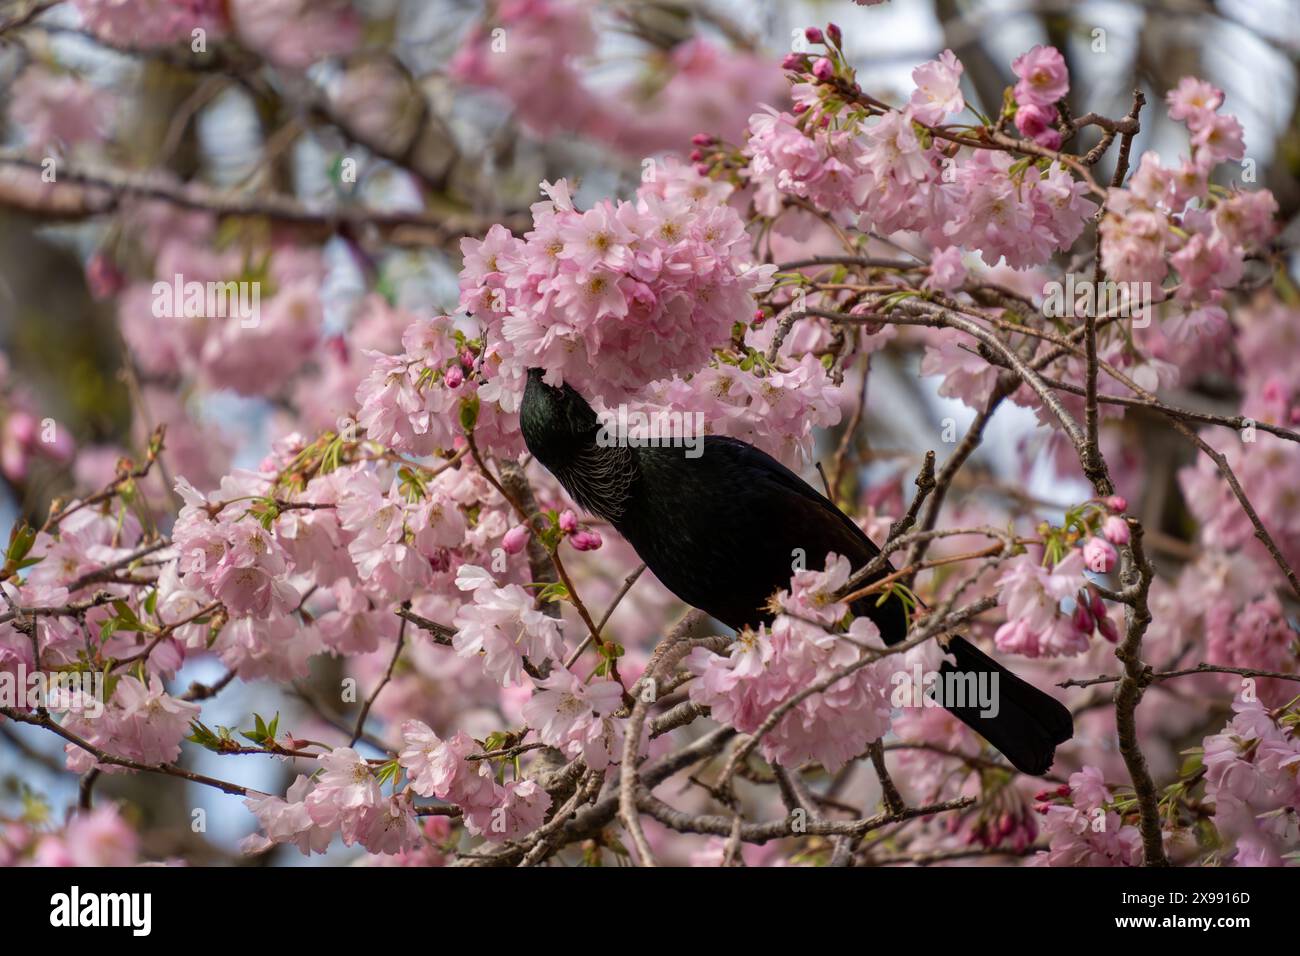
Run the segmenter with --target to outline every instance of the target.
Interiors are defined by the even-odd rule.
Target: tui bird
[[[685,447],[620,444],[598,441],[601,425],[592,407],[568,383],[558,388],[545,384],[542,369],[530,369],[520,413],[521,430],[529,451],[551,472],[581,508],[604,519],[628,540],[645,564],[675,596],[737,630],[771,620],[768,599],[791,579],[793,557],[801,548],[809,568],[820,570],[829,551],[847,557],[855,570],[879,555],[879,549],[848,516],[789,469],[753,445],[724,436],[704,436],[702,451],[691,457]],[[949,639],[946,651],[957,663],[943,662],[940,674],[982,675],[998,696],[996,714],[982,717],[979,703],[947,709],[996,747],[1020,771],[1041,776],[1051,767],[1056,746],[1072,737],[1072,717],[1063,704],[1014,675],[960,636]],[[850,610],[875,622],[885,643],[895,644],[905,639],[908,621],[905,605],[894,595],[881,604],[875,595],[854,601]]]

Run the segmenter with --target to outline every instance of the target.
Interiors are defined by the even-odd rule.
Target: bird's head
[[[550,386],[543,381],[543,369],[533,368],[528,371],[527,383],[520,410],[520,426],[527,448],[540,462],[551,470],[566,465],[581,451],[594,443],[600,427],[596,414],[588,402],[567,383],[559,387]]]

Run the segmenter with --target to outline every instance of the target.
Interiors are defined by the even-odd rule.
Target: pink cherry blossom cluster
[[[202,29],[216,37],[225,32],[228,27],[226,4],[219,0],[73,0],[83,24],[90,32],[110,42],[130,46],[156,46],[190,38],[192,29]]]
[[[326,57],[352,52],[361,40],[363,22],[348,0],[73,0],[85,29],[108,43],[129,48],[161,46],[182,41],[193,44],[201,36],[203,45],[196,50],[205,51],[210,43],[233,32],[244,43],[280,66],[302,69]]]
[[[936,127],[965,107],[959,85],[964,67],[950,51],[913,71],[916,88],[905,108],[854,109],[844,105],[842,87],[853,86],[852,71],[833,48],[809,67],[807,55],[792,54],[785,65],[801,74],[794,88],[795,105],[791,113],[768,108],[750,118],[748,175],[760,213],[777,218],[787,197],[797,197],[841,221],[884,235],[914,231],[936,249],[957,246],[978,251],[990,266],[1002,259],[1019,270],[1045,263],[1054,252],[1072,246],[1097,208],[1085,195],[1087,187],[1059,163],[1028,164],[1000,150],[972,149],[939,137]],[[1030,76],[1047,75],[1044,48],[1037,48],[1026,70]],[[1065,82],[1031,82],[1032,95],[1040,99]]]
[[[17,78],[10,88],[11,99],[9,117],[22,131],[27,142],[37,149],[70,148],[82,143],[102,143],[107,139],[113,112],[113,102],[108,92],[73,74],[56,74],[42,67],[30,67]]]
[[[806,352],[796,357],[791,353],[805,343],[796,342],[782,351],[789,356],[785,368],[771,368],[762,377],[732,362],[716,360],[687,379],[678,377],[653,383],[646,389],[647,409],[701,414],[707,433],[725,435],[750,442],[795,467],[811,453],[813,430],[838,424],[844,392],[814,355]],[[746,345],[760,351],[772,332],[752,329],[746,335]]]
[[[180,700],[167,693],[158,675],[154,672],[145,683],[130,675],[122,676],[102,714],[88,712],[84,698],[73,699],[64,726],[92,744],[121,757],[147,764],[172,763],[180,754],[182,740],[188,735],[191,720],[198,716],[201,708],[196,704]],[[97,766],[105,773],[122,772],[122,768],[111,764],[100,765],[94,756],[77,745],[70,743],[65,746],[68,769],[81,774]]]
[[[1007,621],[996,630],[995,643],[1000,650],[1032,657],[1072,656],[1088,651],[1095,628],[1110,642],[1117,641],[1118,634],[1103,600],[1084,586],[1083,575],[1087,559],[1085,550],[1073,550],[1049,569],[1041,561],[1027,553],[1013,558],[1005,564],[997,580],[999,605],[1006,608]],[[1071,603],[1074,607],[1069,613],[1064,609]]]
[[[86,812],[73,815],[64,826],[54,829],[39,827],[31,820],[0,822],[0,867],[30,865],[48,867],[122,867],[138,865],[140,858],[140,839],[135,830],[115,805],[106,803]]]
[[[410,789],[417,794],[446,801],[462,809],[466,828],[472,833],[494,842],[504,841],[531,831],[541,824],[551,801],[549,794],[533,780],[516,778],[501,786],[494,779],[487,761],[472,761],[465,759],[478,748],[475,742],[461,731],[448,740],[442,740],[426,725],[419,721],[407,721],[402,728],[403,748],[399,756],[399,764],[408,773]]]
[[[1058,121],[1059,115],[1056,104],[1066,96],[1069,90],[1069,79],[1064,57],[1054,47],[1038,45],[1012,62],[1012,68],[1018,79],[1014,89],[1016,105],[1015,126],[1022,135],[1051,150],[1059,150],[1062,140],[1061,133],[1052,125]]]
[[[359,406],[358,422],[365,430],[367,437],[400,451],[422,457],[454,446],[458,435],[455,427],[462,399],[472,394],[472,386],[463,387],[467,370],[473,374],[474,358],[467,350],[458,350],[452,334],[454,321],[445,315],[413,322],[402,334],[403,353],[392,356],[376,351],[365,353],[372,361],[369,373],[357,388],[356,399]]]
[[[497,842],[531,830],[539,824],[551,800],[532,780],[514,780],[501,787],[493,778],[487,761],[472,762],[464,759],[479,748],[463,731],[444,742],[422,721],[408,720],[402,727],[402,746],[397,763],[408,775],[407,785],[386,796],[375,767],[350,748],[339,748],[318,757],[324,772],[315,777],[299,776],[283,798],[273,796],[251,797],[246,801],[264,832],[245,841],[245,851],[256,852],[278,842],[297,846],[304,854],[324,852],[337,832],[348,846],[357,842],[376,855],[409,853],[424,843],[422,836],[448,836],[447,824],[433,827],[439,834],[421,830],[411,796],[435,797],[461,808],[468,830]]]
[[[41,422],[26,408],[22,394],[11,394],[0,399],[0,415],[4,415],[0,422],[0,473],[9,481],[20,484],[26,480],[34,462],[44,460],[66,465],[74,458],[75,450],[69,431],[53,419]]]
[[[856,618],[843,636],[829,630],[849,613],[846,604],[833,600],[833,594],[848,581],[851,569],[848,559],[830,554],[825,572],[797,571],[791,579],[791,589],[776,596],[783,612],[769,625],[743,632],[725,656],[697,647],[687,659],[687,667],[698,677],[689,690],[692,701],[710,707],[713,718],[744,733],[755,733],[777,706],[802,691],[827,680],[839,671],[857,664],[874,649],[884,649],[876,625],[866,618]],[[760,748],[766,758],[789,767],[814,759],[833,772],[864,751],[867,745],[889,730],[892,663],[884,659],[863,663],[839,680],[801,700],[761,739]]]
[[[1071,775],[1067,786],[1063,786],[1054,794],[1045,792],[1039,795],[1044,802],[1037,807],[1043,817],[1042,829],[1049,841],[1049,850],[1035,856],[1030,864],[1042,866],[1136,866],[1142,863],[1142,844],[1138,828],[1124,822],[1120,814],[1113,809],[1113,797],[1100,770],[1092,766],[1084,766],[1080,771]]]
[[[651,62],[652,79],[611,90],[607,83],[591,82],[600,75],[596,67],[598,5],[580,0],[510,0],[496,5],[488,18],[474,24],[463,36],[448,68],[452,77],[466,85],[490,89],[508,100],[520,122],[537,137],[572,131],[634,156],[679,148],[695,131],[706,126],[725,138],[742,134],[745,114],[737,104],[782,97],[785,83],[771,59],[751,52],[729,49],[699,36],[685,41]]]
[[[1236,865],[1284,866],[1279,849],[1300,843],[1300,825],[1296,820],[1300,809],[1300,786],[1297,782],[1297,769],[1300,765],[1300,736],[1296,733],[1297,720],[1295,712],[1270,711],[1256,695],[1243,692],[1233,702],[1234,715],[1221,732],[1204,738],[1203,751],[1207,800],[1214,802],[1216,827],[1234,849]]]
[[[501,365],[490,374],[502,377],[498,401],[508,409],[510,389],[520,395],[526,368],[544,367],[548,384],[571,383],[586,396],[617,400],[656,379],[698,371],[729,338],[737,316],[754,313],[754,294],[768,288],[774,267],[753,265],[743,219],[724,201],[727,189],[708,184],[689,168],[665,168],[629,202],[602,201],[584,212],[575,207],[566,182],[542,183],[548,200],[532,205],[533,227],[521,240],[497,225],[483,240],[462,239],[461,306],[487,325],[489,363]]]
[[[1219,113],[1225,94],[1205,81],[1186,76],[1168,96],[1169,117],[1185,123],[1192,135],[1190,156],[1177,169],[1165,168],[1156,152],[1144,152],[1127,188],[1110,190],[1102,223],[1102,265],[1112,280],[1149,282],[1158,287],[1173,267],[1179,279],[1175,299],[1183,311],[1171,333],[1178,337],[1196,337],[1216,332],[1227,322],[1221,295],[1241,281],[1246,253],[1264,246],[1273,234],[1277,203],[1268,189],[1224,189],[1210,184],[1210,175],[1220,163],[1241,161],[1245,153],[1240,123],[1233,116]]]
[[[1204,618],[1206,637],[1207,659],[1210,663],[1222,666],[1284,672],[1293,667],[1296,659],[1295,647],[1300,634],[1288,620],[1286,612],[1276,594],[1268,593],[1242,604],[1226,599],[1217,600],[1206,609]],[[1295,698],[1297,689],[1292,682],[1271,678],[1260,678],[1258,693],[1263,701],[1273,706],[1281,706]],[[1237,681],[1236,675],[1222,674],[1219,683],[1232,687]]]
[[[481,657],[482,668],[488,676],[502,684],[517,684],[523,679],[525,660],[541,661],[561,658],[563,649],[559,622],[535,607],[532,596],[516,583],[499,587],[488,572],[478,566],[466,565],[457,573],[456,584],[470,598],[457,612],[454,623],[458,629],[453,644],[460,656]]]
[[[518,112],[521,120],[539,136],[561,129],[583,129],[599,123],[603,110],[601,100],[584,85],[575,60],[593,54],[597,40],[585,4],[564,0],[508,0],[496,7],[492,21],[475,24],[463,39],[449,66],[451,74],[463,84],[491,87],[507,97]]]
[[[1242,330],[1239,340],[1246,384],[1240,410],[1248,423],[1236,440],[1222,443],[1222,454],[1257,510],[1270,516],[1270,525],[1279,548],[1293,566],[1300,561],[1300,509],[1294,508],[1294,479],[1300,464],[1300,445],[1255,428],[1252,423],[1264,422],[1291,427],[1300,422],[1300,389],[1295,385],[1293,339],[1298,310],[1277,304],[1261,308],[1240,310]],[[1236,504],[1231,488],[1211,461],[1200,460],[1180,470],[1180,483],[1193,515],[1202,523],[1204,539],[1217,549],[1264,555],[1249,519]]]
[[[385,795],[374,768],[351,747],[340,747],[317,757],[322,771],[314,777],[299,776],[283,798],[272,795],[246,798],[245,803],[257,818],[265,833],[247,838],[242,845],[246,852],[255,852],[277,842],[296,845],[303,853],[324,852],[337,833],[348,847],[358,843],[374,853],[391,854],[414,849],[423,837],[407,794]]]
[[[217,249],[217,222],[210,214],[181,212],[161,204],[149,204],[131,209],[139,252],[152,260],[155,280],[135,282],[127,286],[117,300],[118,318],[124,336],[144,374],[162,379],[178,375],[196,378],[211,389],[227,388],[243,395],[266,396],[277,394],[286,380],[298,372],[320,340],[323,316],[319,290],[325,271],[319,250],[286,242],[266,246],[254,240]],[[240,283],[223,301],[207,294],[208,283]]]

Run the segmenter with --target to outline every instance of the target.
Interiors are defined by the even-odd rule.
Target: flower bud
[[[594,531],[580,531],[570,537],[570,542],[575,549],[579,551],[591,551],[599,549],[602,546],[603,542],[599,534]]]
[[[529,539],[530,531],[526,525],[517,525],[506,532],[502,539],[502,547],[509,554],[520,554],[525,548]]]
[[[1093,536],[1086,541],[1083,547],[1083,555],[1086,567],[1091,571],[1098,573],[1109,573],[1115,565],[1118,555],[1113,545],[1104,538]]]
[[[1107,608],[1103,598],[1096,592],[1090,590],[1090,609],[1095,620],[1099,620],[1107,616]]]
[[[1111,515],[1106,518],[1102,527],[1102,533],[1106,539],[1116,545],[1124,545],[1130,542],[1130,529],[1128,523],[1118,515]]]

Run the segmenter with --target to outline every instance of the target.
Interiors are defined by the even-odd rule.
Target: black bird
[[[879,555],[879,549],[847,515],[788,468],[752,445],[724,436],[704,436],[702,454],[689,458],[686,447],[599,443],[600,422],[591,406],[568,384],[558,388],[543,383],[541,369],[530,369],[520,414],[521,430],[529,451],[553,474],[580,507],[610,522],[630,543],[649,569],[679,598],[737,630],[771,620],[767,599],[789,583],[796,549],[801,549],[809,568],[820,570],[829,551],[847,557],[855,570]],[[941,674],[984,675],[999,696],[996,716],[982,717],[978,703],[947,709],[983,736],[1023,773],[1041,775],[1051,767],[1056,746],[1072,737],[1072,717],[1063,704],[1014,675],[960,636],[950,638],[946,648],[957,664],[943,662]],[[892,596],[881,605],[876,594],[852,603],[853,614],[873,619],[887,644],[896,644],[907,636],[907,611],[901,601]]]

